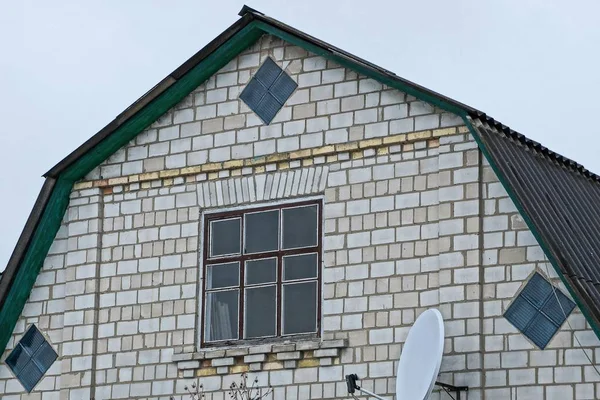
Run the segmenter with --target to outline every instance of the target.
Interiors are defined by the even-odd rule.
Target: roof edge
[[[132,117],[140,110],[162,94],[172,85],[198,64],[251,22],[254,18],[254,14],[250,13],[246,13],[243,17],[239,19],[213,40],[187,60],[151,89],[135,101],[113,120],[93,136],[60,161],[44,174],[43,177],[51,177],[56,178],[80,157],[89,151],[93,149],[96,145],[109,136],[117,129]]]
[[[320,48],[334,57],[339,58],[344,58],[355,64],[362,66],[375,73],[386,76],[405,88],[411,88],[415,91],[421,93],[421,97],[425,96],[435,98],[442,102],[452,106],[455,110],[459,110],[465,113],[482,113],[479,110],[406,79],[402,78],[391,71],[377,65],[344,50],[319,39],[282,22],[268,16],[249,7],[244,6],[240,12],[245,12],[245,15],[253,15],[254,19],[281,30],[286,33],[304,40]]]
[[[485,113],[478,111],[474,113],[469,113],[473,123],[487,124],[495,128],[498,132],[515,139],[530,148],[541,153],[558,162],[571,170],[597,182],[600,182],[600,176],[584,167],[583,165],[546,147],[540,143],[531,139],[496,120]]]
[[[249,6],[244,4],[242,8],[239,12],[238,15],[242,17],[247,14],[249,13],[254,14],[264,15],[264,14],[253,8]]]
[[[0,308],[1,310],[7,297],[6,295],[15,279],[17,270],[31,241],[33,234],[37,228],[56,183],[55,178],[46,178],[35,202],[31,212],[19,237],[6,267],[0,279]]]
[[[367,61],[359,57],[305,33],[266,15],[244,4],[239,13],[241,17],[223,32],[172,72],[150,90],[135,101],[113,120],[102,129],[46,172],[43,176],[56,178],[80,157],[93,149],[96,145],[109,136],[132,117],[142,108],[155,99],[197,65],[252,21],[258,21],[296,37],[318,47],[333,57],[346,59],[352,63],[387,77],[412,92],[420,93],[422,97],[438,100],[442,103],[450,105],[453,112],[460,111],[466,113],[482,113],[474,108],[398,76],[392,72]]]

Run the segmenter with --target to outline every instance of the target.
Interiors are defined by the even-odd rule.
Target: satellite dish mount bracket
[[[355,398],[354,394],[357,390],[365,394],[375,398],[379,400],[386,400],[386,399],[376,394],[364,389],[357,385],[357,381],[361,379],[355,374],[350,374],[345,377],[347,385],[348,392],[351,396]],[[461,391],[468,391],[468,386],[456,386],[436,381],[435,384],[443,389],[447,392],[456,392],[457,395],[456,400],[461,400]]]
[[[468,386],[456,386],[436,381],[435,384],[443,389],[448,393],[449,392],[456,392],[457,396],[456,395],[456,400],[461,400],[461,392],[465,390],[465,392],[469,390]]]
[[[379,400],[388,400],[381,397],[376,394],[364,389],[357,385],[359,378],[356,374],[351,374],[345,376],[346,380],[348,392],[353,398],[356,398],[354,394],[357,390],[363,393],[375,398]]]

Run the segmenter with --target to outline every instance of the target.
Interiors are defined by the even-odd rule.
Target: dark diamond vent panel
[[[504,313],[505,318],[528,338],[539,348],[544,349],[575,307],[574,303],[560,290],[555,288],[544,278],[536,272]]]
[[[6,359],[6,363],[27,392],[31,392],[57,358],[57,354],[45,338],[33,324],[24,335],[20,341]]]
[[[258,115],[265,124],[270,124],[284,104],[289,98],[297,87],[297,83],[271,59],[269,57],[259,69],[239,96],[249,108]]]

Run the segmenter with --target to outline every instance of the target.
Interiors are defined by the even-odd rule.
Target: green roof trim
[[[60,179],[54,185],[48,202],[32,237],[26,253],[17,272],[4,304],[0,309],[0,349],[4,351],[20,315],[27,300],[50,248],[59,229],[69,202],[69,198],[73,183]]]
[[[93,151],[89,152],[80,158],[65,171],[62,176],[71,181],[79,180],[139,134],[166,112],[177,104],[236,56],[255,42],[264,33],[256,28],[256,23],[253,22],[246,26],[226,43],[193,68],[185,75],[170,86],[159,96],[139,111],[106,139],[96,146]]]

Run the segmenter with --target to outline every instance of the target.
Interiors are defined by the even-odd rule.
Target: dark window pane
[[[231,263],[208,265],[207,268],[207,289],[215,289],[234,286],[239,286],[239,262],[233,262]]]
[[[39,381],[42,378],[43,374],[31,360],[21,371],[17,376],[17,377],[27,392],[31,392],[32,390]]]
[[[282,317],[283,321],[282,328],[283,334],[288,334],[311,333],[316,331],[316,323],[317,305],[316,301],[317,291],[317,281],[295,284],[288,284],[283,286],[283,312]]]
[[[206,332],[207,341],[212,341],[234,339],[238,339],[238,316],[239,290],[227,290],[229,291],[213,292],[207,294],[206,317],[206,321],[208,321]]]
[[[535,273],[531,278],[522,291],[520,295],[528,299],[535,307],[539,309],[545,302],[548,297],[552,294],[552,288],[550,283],[539,274]]]
[[[267,126],[271,122],[282,107],[282,103],[281,105],[272,94],[268,93],[257,103],[253,110],[261,119]]]
[[[277,258],[271,258],[269,259],[263,259],[248,261],[246,263],[245,279],[247,284],[251,285],[254,284],[259,284],[275,282],[277,275]]]
[[[541,349],[545,348],[558,329],[558,327],[554,323],[549,320],[542,314],[538,313],[528,327],[523,333]]]
[[[17,345],[7,358],[6,361],[7,364],[13,371],[16,374],[26,365],[30,358],[30,355],[26,353],[22,346],[18,343]]]
[[[33,357],[33,361],[42,373],[45,373],[55,361],[57,357],[57,354],[47,342],[44,342],[39,348],[36,352]]]
[[[282,104],[286,102],[288,98],[292,95],[297,86],[296,82],[289,76],[285,73],[282,73],[277,79],[271,87],[269,91],[276,98],[278,102]]]
[[[276,286],[272,286],[251,288],[246,289],[245,338],[251,338],[267,336],[272,336],[276,334],[276,305],[277,301],[276,292]]]
[[[278,250],[279,226],[279,211],[277,210],[263,212],[246,214],[245,219],[245,253],[253,253]]]
[[[235,219],[212,221],[211,224],[210,240],[211,246],[210,252],[211,256],[217,256],[233,254],[239,254],[241,246],[240,243],[240,218],[235,218]]]
[[[526,300],[519,295],[509,307],[505,314],[505,318],[518,329],[522,331],[527,327],[538,311]]]
[[[316,252],[311,254],[293,256],[287,256],[283,258],[283,280],[293,280],[311,278],[316,278],[317,275],[318,260]]]
[[[250,108],[254,108],[257,105],[267,92],[267,90],[264,85],[257,80],[253,78],[244,89],[240,95],[240,97]]]
[[[264,84],[268,89],[282,72],[282,70],[271,58],[267,58],[263,64],[255,74],[255,78]]]
[[[558,325],[562,325],[576,305],[568,298],[558,289],[556,289],[555,293],[552,293],[542,308],[542,312],[553,322]]]
[[[305,207],[283,209],[283,249],[313,246],[317,245],[317,236],[318,232],[317,227],[318,210],[317,206],[309,206]]]
[[[39,347],[45,340],[43,336],[33,324],[31,327],[25,334],[21,340],[20,343],[28,354],[32,355]]]

